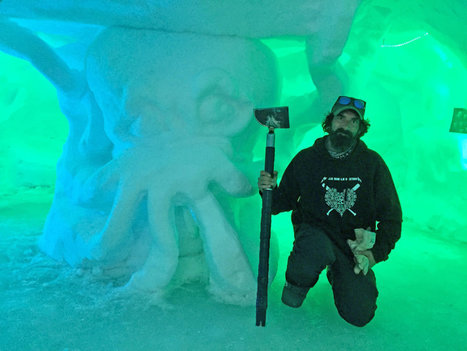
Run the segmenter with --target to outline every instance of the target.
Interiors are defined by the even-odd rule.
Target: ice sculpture
[[[264,46],[256,41],[238,38],[209,37],[190,34],[173,34],[154,31],[122,28],[109,28],[97,39],[90,50],[87,62],[87,75],[89,83],[103,112],[106,130],[114,145],[113,159],[89,179],[81,203],[94,206],[103,193],[116,191],[113,206],[102,231],[92,238],[88,258],[99,261],[119,261],[127,257],[127,247],[132,247],[133,241],[149,242],[143,250],[146,258],[141,268],[133,274],[128,286],[137,290],[158,291],[169,283],[177,267],[179,252],[177,240],[177,218],[171,218],[174,205],[186,208],[192,213],[200,230],[210,274],[211,291],[219,290],[251,297],[255,285],[254,276],[234,229],[224,216],[220,206],[209,189],[210,184],[215,182],[231,195],[251,195],[252,191],[249,181],[231,161],[232,153],[229,138],[243,131],[251,121],[251,112],[254,105],[272,103],[277,95],[277,78],[274,58]],[[147,237],[132,232],[132,225],[142,221],[148,225]],[[117,50],[122,44],[126,51]]]
[[[47,45],[28,31],[9,21],[3,20],[3,43],[8,43],[11,53],[28,59],[57,86],[63,111],[70,120],[70,135],[58,167],[58,178],[55,197],[40,244],[42,249],[56,259],[63,259],[76,267],[92,267],[116,276],[133,274],[127,288],[157,293],[169,283],[178,264],[179,252],[178,236],[181,228],[193,232],[197,226],[203,239],[205,256],[209,266],[211,291],[228,301],[241,303],[242,298],[250,301],[255,289],[254,275],[234,229],[209,189],[211,183],[216,182],[231,195],[251,195],[252,190],[249,181],[233,164],[229,158],[232,154],[229,138],[243,131],[252,120],[251,111],[254,106],[273,104],[278,95],[278,82],[274,58],[265,46],[254,40],[235,38],[212,38],[199,35],[172,34],[117,28],[106,30],[89,51],[87,77],[94,94],[89,90],[85,78],[67,67]],[[54,74],[46,74],[50,63],[55,65]],[[114,50],[125,40],[126,51]],[[74,83],[66,87],[61,85],[67,78]],[[147,48],[163,48],[148,55]],[[24,40],[9,42],[7,38],[20,38]]]

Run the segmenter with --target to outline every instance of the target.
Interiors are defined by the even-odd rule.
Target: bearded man
[[[376,263],[386,260],[401,234],[402,212],[398,196],[388,167],[378,153],[368,148],[360,138],[367,132],[370,124],[364,117],[366,103],[362,100],[340,95],[322,124],[324,131],[329,134],[317,139],[313,146],[299,152],[288,165],[277,187],[277,172],[271,175],[262,170],[258,179],[258,190],[273,189],[272,214],[291,210],[295,239],[288,261],[285,284],[282,295],[282,303],[296,308],[301,306],[308,292],[317,282],[321,272],[327,267],[327,277],[332,287],[336,307],[341,317],[354,326],[364,326],[374,317],[378,293],[375,276],[372,268]]]

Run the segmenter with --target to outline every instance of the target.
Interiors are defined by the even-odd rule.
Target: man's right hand
[[[272,177],[268,172],[262,171],[261,170],[258,180],[258,187],[259,191],[263,191],[267,189],[272,189],[276,187],[277,185],[277,175],[278,175],[277,171],[274,171],[274,173]]]

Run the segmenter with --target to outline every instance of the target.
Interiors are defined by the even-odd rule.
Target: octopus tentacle
[[[133,274],[126,286],[126,288],[156,293],[160,292],[164,287],[168,285],[176,270],[178,261],[179,251],[176,237],[173,228],[168,220],[161,220],[162,216],[168,216],[171,204],[169,194],[159,194],[158,191],[148,191],[148,217],[150,232],[152,239],[152,244],[145,262],[142,268]]]
[[[119,258],[125,254],[126,243],[133,239],[130,235],[133,215],[144,194],[142,191],[138,192],[127,191],[127,187],[123,183],[119,185],[112,209],[110,213],[103,229],[91,240],[89,256],[90,260],[104,260],[105,262],[106,257]]]
[[[255,290],[255,281],[253,273],[247,258],[239,241],[236,233],[223,214],[217,201],[212,194],[208,193],[204,197],[195,201],[194,205],[196,213],[200,223],[200,234],[203,240],[205,253],[211,276],[211,284],[213,289],[221,289],[224,291],[229,291],[235,294],[249,295]]]

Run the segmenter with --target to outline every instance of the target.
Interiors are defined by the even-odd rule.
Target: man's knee
[[[376,303],[378,295],[378,291],[376,287],[376,281],[373,272],[369,272],[367,276],[347,276],[346,279],[341,276],[339,278],[333,285],[334,298],[337,309],[341,317],[349,323],[355,326],[362,327],[369,323],[374,317],[377,307]]]
[[[369,323],[373,319],[375,314],[376,307],[375,305],[374,309],[367,310],[361,309],[339,309],[338,307],[338,312],[341,317],[347,322],[353,325],[358,327],[362,327]]]
[[[335,296],[335,304],[340,315],[344,320],[353,325],[358,327],[362,327],[369,323],[374,317],[377,307],[376,302],[378,294],[376,287],[372,286],[373,287],[368,287],[366,291],[362,289],[357,289],[349,290],[345,293],[338,294],[341,296]]]

